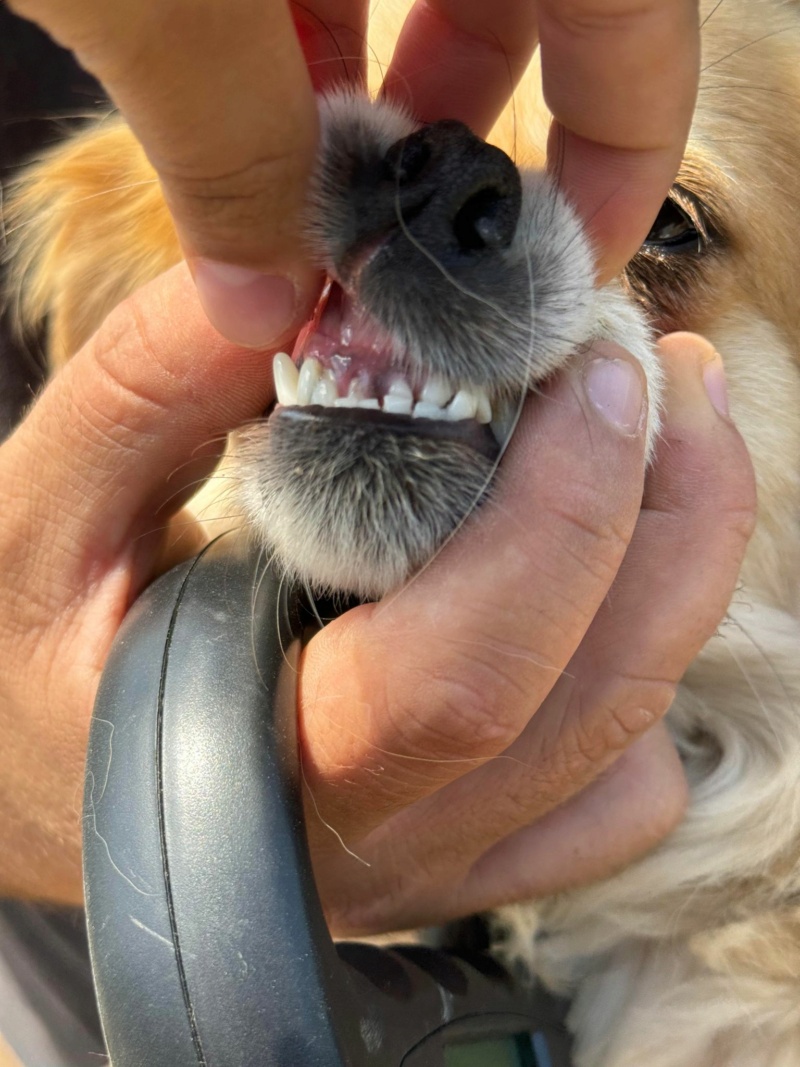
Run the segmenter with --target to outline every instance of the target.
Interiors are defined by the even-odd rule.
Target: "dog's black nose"
[[[391,239],[391,244],[413,246],[418,253],[431,258],[447,268],[457,268],[459,262],[484,257],[507,247],[512,241],[520,215],[522,194],[518,169],[503,151],[477,138],[464,123],[447,120],[430,124],[392,145],[379,165],[362,172],[352,188],[351,203],[358,233],[352,246],[363,248],[381,239]]]

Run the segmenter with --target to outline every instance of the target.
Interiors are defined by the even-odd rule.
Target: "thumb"
[[[31,543],[44,545],[53,559],[53,547],[65,549],[61,555],[78,568],[73,580],[61,573],[70,587],[84,583],[88,567],[110,565],[128,551],[132,540],[159,530],[211,471],[222,450],[227,432],[248,419],[257,417],[272,399],[271,359],[263,353],[236,347],[219,336],[206,320],[184,264],[168,272],[119,307],[81,351],[48,386],[27,417],[0,452],[0,484],[9,489],[9,510],[28,516]]]

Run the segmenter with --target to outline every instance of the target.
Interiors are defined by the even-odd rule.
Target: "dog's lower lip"
[[[357,408],[333,409],[319,405],[300,406],[272,406],[270,418],[290,419],[297,422],[325,419],[341,421],[344,427],[348,424],[373,425],[382,432],[388,432],[403,437],[434,438],[467,446],[494,463],[500,456],[500,446],[489,425],[472,420],[451,421],[427,419],[423,420],[404,415],[388,414],[380,410]]]

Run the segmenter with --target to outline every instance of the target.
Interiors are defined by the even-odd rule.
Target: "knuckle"
[[[235,169],[213,173],[198,171],[196,166],[165,165],[159,169],[160,176],[170,191],[170,198],[184,226],[193,232],[203,232],[204,250],[216,244],[224,247],[241,242],[244,234],[250,240],[250,234],[264,235],[265,229],[272,235],[288,230],[292,225],[300,203],[295,201],[296,190],[303,188],[300,160],[293,148],[287,146],[286,150],[260,156]]]
[[[115,309],[89,344],[89,351],[95,373],[85,376],[91,380],[95,406],[103,408],[95,413],[105,424],[118,426],[125,431],[134,429],[130,421],[138,415],[149,418],[153,413],[165,413],[169,407],[164,398],[178,381],[178,376],[160,358],[158,345],[138,300],[135,295]]]
[[[550,510],[556,521],[558,541],[557,545],[560,551],[568,555],[572,564],[576,564],[598,581],[610,584],[627,550],[633,531],[633,524],[619,511],[610,511],[607,501],[603,500],[596,489],[587,487],[584,491],[575,494],[570,506],[555,506]],[[577,502],[581,504],[580,511],[576,506]]]
[[[397,726],[405,750],[430,758],[474,760],[478,762],[493,757],[509,746],[517,737],[523,725],[520,704],[528,696],[511,673],[504,672],[500,656],[496,663],[473,660],[463,665],[463,670],[452,669],[445,674],[426,677],[422,683],[423,700],[402,711]]]
[[[588,5],[584,0],[568,0],[557,5],[557,19],[564,30],[574,36],[596,38],[598,34],[610,32],[618,34],[627,30],[640,31],[643,24],[653,18],[662,15],[663,5],[649,0],[616,0]]]
[[[567,737],[564,752],[564,761],[569,775],[585,774],[587,768],[602,768],[610,759],[624,751],[663,717],[674,699],[675,683],[661,678],[637,677],[629,674],[617,678],[604,695],[593,694],[588,704],[579,692],[575,698],[579,705],[570,711],[574,725]]]

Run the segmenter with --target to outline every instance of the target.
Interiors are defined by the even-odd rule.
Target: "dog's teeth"
[[[509,402],[504,402],[499,407],[490,423],[490,427],[494,436],[500,445],[504,446],[510,437],[515,425],[517,417],[517,405]]]
[[[300,369],[297,390],[297,403],[300,405],[306,405],[311,403],[313,394],[322,374],[322,369],[320,363],[316,360],[312,358],[306,358]]]
[[[453,421],[459,421],[465,419],[471,419],[475,417],[478,405],[477,399],[474,394],[464,389],[460,389],[457,393],[446,409],[446,417]]]
[[[492,416],[492,412],[490,402],[487,393],[482,389],[476,391],[477,401],[477,405],[476,418],[479,423],[486,424],[491,422]]]
[[[359,408],[371,410],[379,410],[380,406],[379,401],[374,398],[366,398],[349,395],[346,397],[339,397],[335,399],[332,406],[336,408]]]
[[[409,389],[409,396],[407,397],[388,394],[384,397],[383,404],[383,408],[384,412],[391,414],[411,415],[413,406],[413,399]]]
[[[407,399],[413,402],[413,394],[410,386],[407,381],[401,378],[395,378],[391,383],[386,395],[396,398]]]
[[[423,401],[419,401],[414,406],[412,415],[417,418],[439,419],[440,420],[446,418],[444,410],[436,404],[430,403]]]
[[[273,373],[278,402],[284,406],[295,406],[298,402],[298,384],[299,376],[297,368],[287,353],[277,353],[273,361]]]
[[[420,398],[421,401],[427,404],[431,404],[441,408],[449,401],[453,394],[453,391],[442,378],[435,376],[431,376],[423,387]]]
[[[315,386],[311,398],[310,403],[315,405],[328,406],[332,406],[338,397],[338,393],[332,377],[326,372],[320,379]]]

